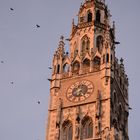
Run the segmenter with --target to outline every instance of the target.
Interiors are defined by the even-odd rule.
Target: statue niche
[[[97,49],[99,52],[100,54],[102,52],[103,46],[103,38],[100,34],[96,39],[96,45]]]
[[[80,63],[77,61],[76,60],[73,64],[72,68],[72,72],[78,74],[80,69]]]
[[[81,53],[83,56],[84,57],[86,53],[89,53],[90,49],[90,42],[89,38],[85,35],[81,40]]]

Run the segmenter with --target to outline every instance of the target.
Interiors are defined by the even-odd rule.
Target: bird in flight
[[[11,8],[9,9],[12,11],[15,9]]]
[[[51,82],[52,80],[53,79],[48,79],[50,78],[46,79]]]
[[[14,84],[14,82],[12,81],[9,83]]]
[[[120,43],[121,42],[114,41],[114,44],[119,45]]]
[[[39,104],[40,104],[40,101],[36,102]]]
[[[50,69],[52,69],[52,67],[47,67]]]
[[[36,27],[39,28],[40,28],[40,25],[36,24]]]
[[[68,41],[72,40],[68,38],[64,40]]]
[[[1,63],[4,63],[4,61],[1,61]]]

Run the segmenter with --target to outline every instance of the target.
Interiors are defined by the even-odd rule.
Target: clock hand
[[[76,95],[83,95],[82,89],[80,87],[78,90],[78,94]]]
[[[77,90],[77,95],[80,95],[80,89]]]

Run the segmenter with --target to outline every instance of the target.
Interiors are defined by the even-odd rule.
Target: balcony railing
[[[79,23],[78,27],[81,28],[91,26],[95,23],[93,22],[81,22],[83,23]]]
[[[96,21],[94,21],[95,26],[105,29],[106,29],[107,26],[104,24],[100,22]]]

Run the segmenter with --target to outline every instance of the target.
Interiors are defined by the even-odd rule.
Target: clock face
[[[79,81],[71,85],[68,89],[66,95],[68,100],[72,102],[78,102],[83,101],[89,97],[93,92],[94,91],[94,87],[92,83],[90,81],[84,80],[83,81]]]

